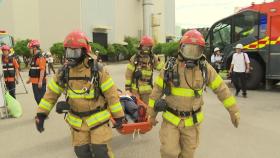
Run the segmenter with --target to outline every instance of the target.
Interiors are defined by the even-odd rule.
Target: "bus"
[[[269,89],[274,84],[280,81],[280,68],[278,67],[280,63],[280,1],[275,1],[270,3],[254,4],[253,2],[251,6],[242,9],[235,14],[218,21],[211,26],[206,37],[207,44],[205,53],[208,58],[212,55],[215,47],[219,47],[224,55],[223,66],[225,70],[229,69],[234,51],[234,46],[239,43],[244,45],[243,51],[247,53],[250,59],[251,72],[248,76],[247,87],[249,89],[256,89],[262,84]]]
[[[13,37],[6,32],[7,31],[1,30],[0,31],[0,46],[4,45],[5,44],[10,46],[11,48],[11,52],[13,52],[14,42],[14,41]]]

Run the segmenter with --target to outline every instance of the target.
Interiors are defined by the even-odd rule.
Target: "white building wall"
[[[10,33],[14,33],[15,31],[14,18],[13,18],[14,16],[13,5],[12,1],[2,0],[0,4],[0,17],[1,21],[0,24],[0,30],[5,30],[9,32]]]
[[[163,0],[165,1],[164,10],[164,16],[165,14],[164,18],[165,28],[166,36],[175,36],[176,32],[175,25],[175,0]]]
[[[38,8],[38,2],[40,1],[34,0],[27,0],[23,1],[19,0],[14,0],[13,3],[14,19],[14,23],[15,31],[13,35],[16,37],[20,37],[21,39],[30,38],[40,39],[40,33],[39,24],[38,19],[39,21]]]
[[[108,43],[122,43],[125,36],[140,37],[139,32],[143,34],[143,0],[3,0],[0,4],[0,29],[4,29],[8,31],[17,39],[24,39],[28,38],[37,39],[41,41],[43,49],[48,49],[54,42],[62,42],[67,33],[75,29],[79,29],[85,32],[92,41],[92,32],[95,27],[105,27],[109,28],[108,33]],[[158,42],[165,42],[166,36],[173,35],[175,34],[175,0],[153,0],[153,13],[156,14],[160,13],[159,17],[160,21],[160,25],[155,32]]]
[[[40,0],[39,7],[39,23],[38,21],[40,32],[40,38],[42,45],[42,49],[47,49],[52,46],[53,43],[59,42],[63,42],[64,39],[69,32],[75,30],[80,30],[81,26],[80,21],[80,0]]]
[[[81,3],[82,3],[81,12],[81,17],[82,29],[88,36],[92,41],[92,36],[93,28],[98,27],[105,27],[110,28],[107,30],[108,34],[108,42],[110,43],[114,42],[115,35],[116,33],[113,29],[115,26],[115,9],[114,4],[115,6],[115,0],[82,0]]]
[[[3,29],[2,28],[6,30],[16,38],[14,39],[20,39],[33,38],[40,39],[39,23],[38,21],[39,17],[38,12],[38,1],[36,0],[4,0],[0,5],[0,29]]]
[[[113,30],[116,34],[114,40],[115,42],[119,43],[123,42],[125,36],[138,37],[140,37],[139,32],[143,32],[143,21],[142,2],[139,0],[118,0],[118,3],[115,4],[115,25],[116,23],[114,30]]]

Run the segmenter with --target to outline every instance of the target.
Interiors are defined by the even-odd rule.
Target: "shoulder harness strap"
[[[162,95],[164,94],[168,96],[169,95],[171,94],[171,87],[170,83],[173,79],[174,66],[176,65],[176,59],[175,57],[171,57],[167,62],[164,69],[163,82],[163,89],[162,93],[163,91]]]
[[[203,89],[207,88],[206,87],[207,82],[208,84],[208,75],[207,62],[205,58],[203,56],[199,61],[199,67],[202,74],[203,80],[202,90]]]
[[[103,67],[99,62],[98,64],[98,61],[94,59],[93,62],[92,61],[90,65],[91,71],[91,82],[94,86],[94,99],[98,99],[98,98],[100,95],[105,98],[104,94],[102,93],[100,80],[100,76],[99,72],[102,71]]]

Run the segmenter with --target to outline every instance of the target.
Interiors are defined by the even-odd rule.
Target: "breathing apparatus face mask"
[[[67,61],[67,65],[71,67],[74,67],[78,65],[83,62],[83,61],[85,57],[85,50],[81,48],[66,48],[65,51],[65,58]]]
[[[141,46],[141,54],[144,55],[149,55],[151,52],[151,47],[149,46]]]
[[[202,57],[203,53],[203,48],[200,46],[199,45],[185,44],[186,45],[182,45],[180,49],[179,56],[181,61],[184,61],[185,65],[187,69],[191,69],[198,65],[198,62],[201,57]]]

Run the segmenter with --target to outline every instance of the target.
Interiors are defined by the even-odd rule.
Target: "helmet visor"
[[[65,53],[65,58],[68,59],[77,59],[81,57],[82,55],[82,49],[80,48],[74,49],[70,48],[66,48]]]
[[[195,59],[195,60],[200,58],[201,57],[203,53],[203,49],[202,47],[198,45],[189,44],[185,44],[181,46],[181,50],[180,50],[183,57],[189,59]]]

